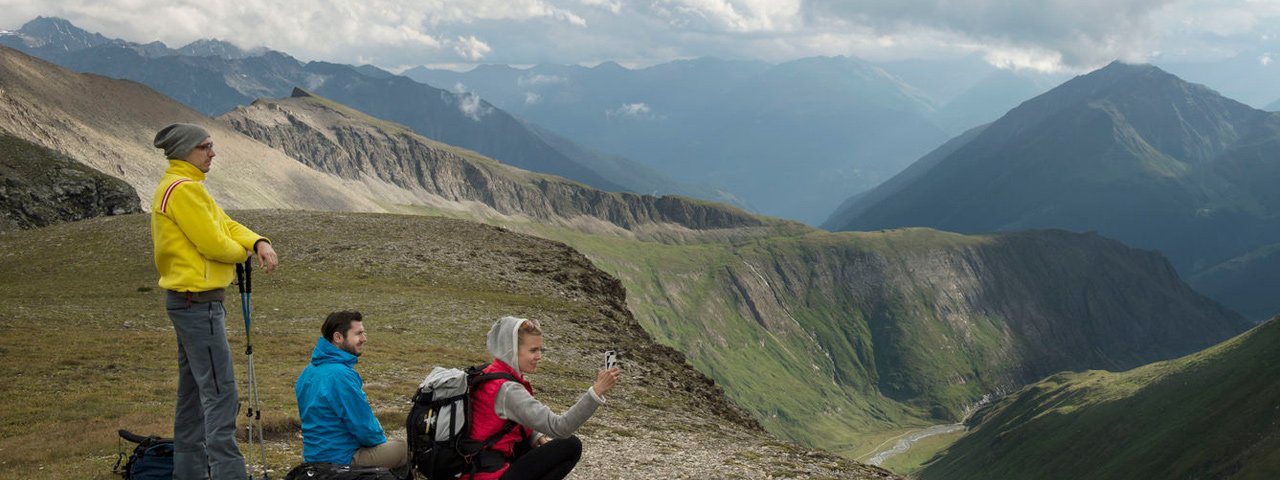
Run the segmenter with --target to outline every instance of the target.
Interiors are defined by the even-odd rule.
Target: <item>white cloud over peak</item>
[[[485,116],[492,112],[493,108],[485,104],[479,96],[470,92],[463,83],[459,82],[453,86],[453,96],[451,97],[445,92],[440,93],[446,102],[455,102],[460,111],[466,116],[474,121],[479,122]]]

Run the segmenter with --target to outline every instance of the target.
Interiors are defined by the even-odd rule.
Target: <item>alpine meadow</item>
[[[1249,2],[1223,0],[1216,11],[1178,1],[1162,9],[1126,0],[1106,9],[1050,3],[942,5],[724,0],[720,9],[697,1],[335,2],[328,7],[211,3],[208,12],[110,0],[97,7],[16,3],[0,31],[0,323],[14,337],[2,346],[0,478],[133,478],[119,470],[134,448],[117,431],[175,438],[182,370],[174,312],[165,313],[153,224],[176,185],[156,190],[169,160],[156,132],[174,123],[198,125],[217,149],[201,187],[235,220],[264,237],[279,255],[280,268],[252,270],[251,308],[232,282],[225,290],[226,331],[239,395],[236,438],[251,479],[284,478],[316,445],[294,388],[330,312],[360,310],[367,339],[357,365],[360,391],[389,440],[410,438],[415,393],[434,366],[460,368],[496,361],[485,336],[502,316],[536,320],[547,345],[526,389],[555,414],[595,395],[607,350],[619,357],[619,380],[576,432],[582,451],[567,478],[919,479],[1038,478],[1274,478],[1280,475],[1280,317],[1280,121],[1277,65],[1280,14]],[[385,474],[428,479],[421,466]]]

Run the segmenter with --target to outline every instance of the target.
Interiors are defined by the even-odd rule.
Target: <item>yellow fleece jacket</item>
[[[183,292],[198,292],[226,288],[234,278],[234,264],[245,261],[257,241],[266,239],[231,219],[216,204],[201,182],[206,175],[193,165],[183,160],[169,159],[169,166],[161,180],[153,197],[151,223],[155,264],[160,275],[159,286],[166,289]]]

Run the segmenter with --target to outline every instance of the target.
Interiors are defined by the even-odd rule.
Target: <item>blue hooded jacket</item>
[[[304,461],[350,464],[357,448],[374,446],[387,442],[386,437],[367,400],[360,375],[353,369],[359,358],[340,349],[324,338],[320,338],[313,351],[311,361],[298,378],[295,389],[304,442]]]

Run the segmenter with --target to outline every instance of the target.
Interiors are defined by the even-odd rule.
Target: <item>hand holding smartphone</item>
[[[595,383],[592,387],[593,391],[598,395],[603,395],[609,391],[618,381],[620,377],[620,372],[618,369],[618,360],[619,352],[612,350],[605,351],[604,369],[599,372]]]
[[[612,369],[617,367],[617,352],[613,350],[609,350],[605,352],[605,370]]]

